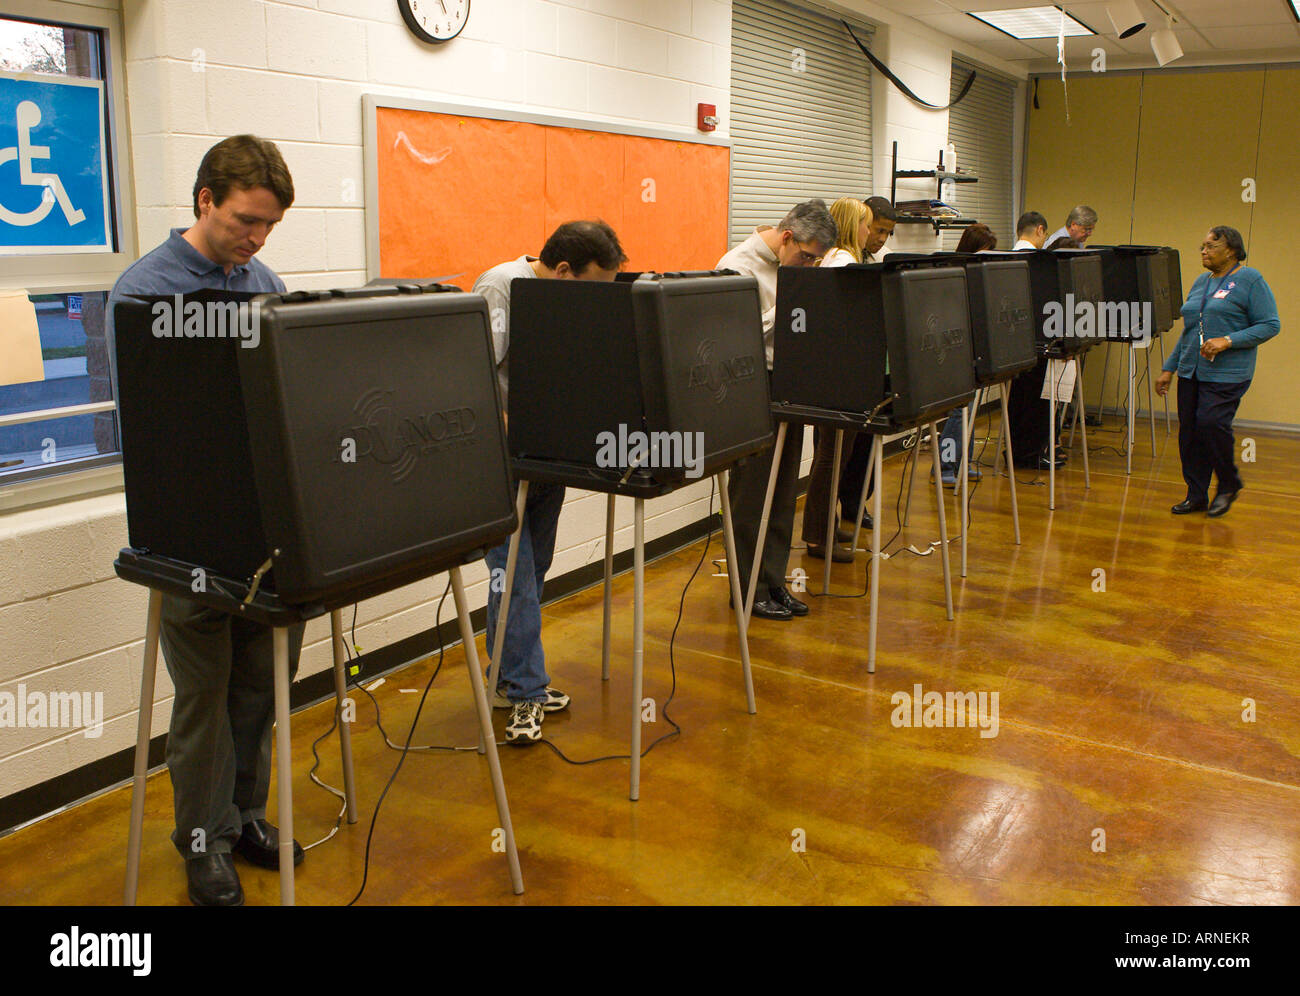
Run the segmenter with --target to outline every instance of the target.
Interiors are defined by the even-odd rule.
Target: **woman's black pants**
[[[1218,493],[1234,493],[1241,488],[1242,482],[1235,465],[1235,445],[1232,424],[1241,399],[1251,382],[1221,383],[1201,381],[1194,377],[1178,380],[1179,446],[1183,475],[1187,484],[1187,499],[1194,501],[1206,501],[1212,471],[1218,480]]]

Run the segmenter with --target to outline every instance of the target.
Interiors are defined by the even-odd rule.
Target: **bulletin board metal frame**
[[[710,134],[682,132],[624,123],[554,115],[509,109],[363,93],[362,98],[365,189],[366,272],[368,279],[385,276],[381,224],[380,111],[387,109],[422,112],[495,122],[505,122],[590,133],[594,136],[627,136],[692,146],[713,147],[726,149],[726,163],[721,177],[726,186],[720,205],[721,215],[717,256],[703,264],[703,268],[710,268],[727,249],[730,220],[730,175],[731,139]],[[475,232],[453,231],[447,237],[463,246],[472,243],[478,236]],[[441,272],[421,273],[421,277],[447,277],[449,282],[467,285],[470,274],[455,276]],[[411,154],[433,160],[442,150],[411,150]],[[437,203],[431,198],[427,209],[431,218],[436,217]],[[539,244],[526,246],[527,251],[535,252],[542,248]],[[592,217],[595,212],[579,212],[575,217]],[[686,260],[665,264],[684,268]],[[630,265],[637,266],[635,254],[625,245],[633,259]],[[546,162],[536,164],[539,171],[545,171]],[[494,263],[508,257],[502,254]]]

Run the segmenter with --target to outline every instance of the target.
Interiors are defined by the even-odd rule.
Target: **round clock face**
[[[468,20],[470,9],[470,0],[398,0],[398,5],[403,18],[410,29],[421,39],[428,42],[441,42],[450,40],[461,32]]]

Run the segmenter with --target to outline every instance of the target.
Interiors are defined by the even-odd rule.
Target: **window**
[[[749,236],[757,225],[775,225],[795,203],[819,196],[829,204],[843,196],[865,199],[872,195],[870,65],[838,19],[778,0],[735,0],[732,9],[732,64],[731,87],[732,194],[730,242],[734,246]],[[867,45],[873,29],[849,18],[856,35]]]
[[[121,460],[104,329],[106,295],[118,275],[135,257],[134,206],[130,197],[124,123],[118,12],[44,0],[16,0],[0,16],[0,110],[0,146],[15,149],[8,157],[0,147],[0,242],[0,305],[11,328],[19,311],[24,322],[34,321],[39,339],[41,378],[6,384],[21,374],[5,371],[8,361],[0,356],[0,509],[14,506],[16,493],[35,479],[116,464]],[[87,150],[89,166],[66,162],[66,148]],[[62,224],[68,235],[50,234],[46,221]],[[24,147],[50,152],[25,155]]]
[[[989,226],[997,238],[997,249],[1010,251],[1015,241],[1015,216],[1013,202],[1013,169],[1015,83],[955,59],[952,63],[951,97],[955,98],[972,70],[978,74],[968,95],[949,111],[949,142],[956,147],[958,167],[975,173],[979,178],[977,183],[952,184],[943,199],[957,209],[963,217],[973,218]],[[949,230],[944,233],[944,249],[955,249],[962,230]]]

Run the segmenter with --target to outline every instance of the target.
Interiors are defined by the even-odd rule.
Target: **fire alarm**
[[[705,132],[711,132],[716,130],[718,122],[716,111],[716,105],[701,103],[697,105],[697,124],[698,130]]]

